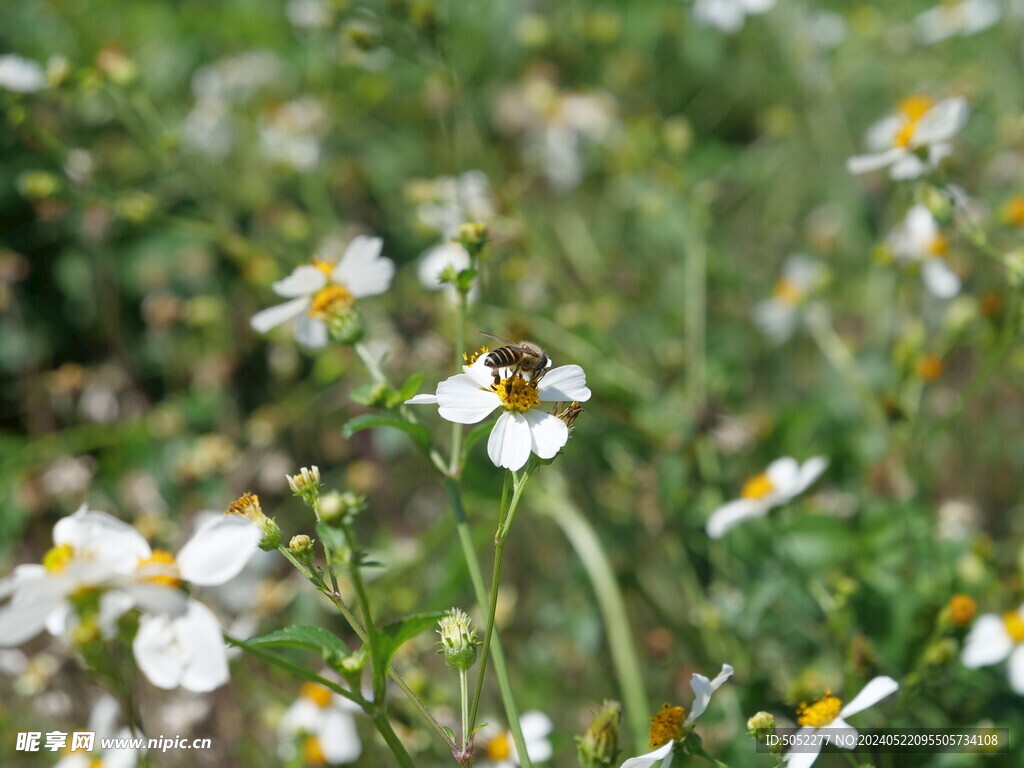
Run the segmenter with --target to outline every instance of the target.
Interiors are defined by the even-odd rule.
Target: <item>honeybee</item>
[[[479,331],[484,335],[502,342],[505,345],[488,353],[484,361],[484,365],[493,369],[494,381],[497,385],[501,380],[498,369],[511,368],[513,374],[529,373],[533,382],[538,381],[545,373],[551,362],[545,352],[537,345],[528,341],[513,342],[486,332]]]

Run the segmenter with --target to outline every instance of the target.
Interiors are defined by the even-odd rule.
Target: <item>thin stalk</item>
[[[459,487],[453,478],[444,478],[443,483],[449,498],[456,521],[456,529],[467,566],[477,602],[482,613],[488,602],[488,597],[479,561],[474,546]],[[518,712],[513,695],[510,676],[499,635],[495,634],[490,638],[489,647],[502,701],[516,748],[523,765],[529,768],[530,764],[519,720]]]
[[[349,548],[349,571],[367,634],[367,642],[371,658],[375,657],[378,651],[377,644],[373,642],[375,632],[370,602],[360,571],[359,557],[350,526],[345,525],[342,529]],[[374,674],[372,683],[375,703],[386,714],[385,679]]]
[[[462,722],[462,729],[461,750],[464,754],[468,746],[471,729],[470,722],[468,671],[459,669]]]
[[[411,757],[405,749],[401,741],[394,732],[387,714],[385,710],[379,710],[372,717],[373,722],[378,732],[382,736],[401,766],[404,768],[416,768]]]
[[[456,311],[455,362],[455,370],[460,370],[463,362],[462,356],[465,348],[465,333],[467,309],[467,294],[460,290],[458,294],[458,302]],[[463,431],[463,425],[459,423],[453,423],[452,430],[451,452],[448,473],[452,477],[458,477]]]
[[[352,346],[362,362],[373,379],[378,382],[385,382],[386,378],[383,372],[370,353],[369,349],[361,342],[357,342]]]
[[[545,484],[549,491],[540,511],[549,515],[561,529],[582,562],[595,593],[607,635],[614,668],[625,706],[627,720],[637,747],[642,750],[647,744],[647,697],[644,689],[642,668],[630,628],[630,624],[623,597],[613,570],[594,529],[586,518],[568,498],[563,476],[552,472]]]
[[[698,408],[706,401],[706,351],[705,344],[707,247],[704,239],[693,216],[687,216],[682,232],[685,257],[684,270],[685,311],[684,322],[688,367],[687,393],[691,408]]]

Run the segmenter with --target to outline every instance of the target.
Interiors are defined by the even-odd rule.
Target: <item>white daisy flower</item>
[[[775,5],[775,0],[696,0],[693,7],[694,19],[699,23],[706,26],[712,26],[726,33],[735,33],[741,29],[747,15],[756,15],[765,13]]]
[[[265,156],[271,161],[281,163],[298,171],[309,171],[315,168],[321,158],[320,140],[327,127],[327,112],[319,101],[309,96],[275,106],[264,114],[258,126],[261,148]]]
[[[361,756],[362,746],[355,724],[354,713],[361,711],[356,704],[316,683],[306,682],[302,686],[297,700],[285,711],[279,726],[281,742],[281,757],[286,760],[292,759],[297,744],[301,744],[303,763],[312,766],[327,764],[334,765],[354,762]]]
[[[1024,604],[1016,610],[1007,611],[1001,615],[990,613],[979,616],[973,625],[965,640],[961,659],[963,664],[969,668],[977,668],[998,663],[1008,659],[1008,674],[1011,687],[1016,693],[1024,695]]]
[[[299,343],[309,348],[320,348],[326,345],[328,338],[328,328],[325,320],[351,307],[356,299],[382,294],[389,288],[395,269],[393,261],[380,255],[383,240],[359,235],[349,245],[336,265],[327,261],[314,260],[312,264],[299,266],[287,277],[272,284],[273,291],[288,301],[256,313],[251,320],[252,329],[264,334],[275,327],[293,319],[297,320],[295,334]]]
[[[718,539],[738,524],[748,519],[765,515],[772,508],[786,503],[809,487],[827,468],[828,460],[819,456],[807,460],[802,465],[791,457],[783,457],[772,462],[764,472],[748,479],[741,490],[741,498],[731,501],[715,510],[707,522],[706,530],[709,537]]]
[[[495,217],[495,209],[487,176],[481,170],[469,170],[456,177],[446,176],[436,178],[429,182],[429,198],[418,205],[416,212],[419,219],[426,227],[438,233],[446,240],[456,236],[461,225],[466,222],[488,222]]]
[[[844,719],[870,707],[898,690],[899,684],[891,677],[879,676],[869,681],[859,693],[844,706],[841,700],[827,692],[825,696],[810,705],[802,705],[798,711],[797,721],[801,727],[797,735],[804,738],[802,751],[790,751],[783,758],[789,768],[809,768],[816,760],[822,746],[830,741],[834,741],[838,747],[851,748],[848,744],[856,744],[858,732]],[[819,729],[828,729],[819,741],[813,738]],[[834,730],[843,730],[842,739],[837,739]]]
[[[53,768],[134,768],[137,762],[139,751],[127,746],[123,747],[115,746],[105,749],[101,746],[105,740],[124,740],[119,743],[125,744],[134,737],[127,727],[118,727],[120,719],[120,706],[114,698],[106,694],[97,700],[90,715],[86,730],[95,734],[94,750],[88,751],[66,752]]]
[[[471,266],[471,257],[464,247],[458,242],[449,241],[441,243],[426,251],[421,257],[417,270],[417,275],[424,288],[434,291],[444,288],[453,300],[458,294],[453,284],[440,282],[440,276],[451,267],[457,273]],[[475,281],[470,293],[471,298],[480,292]]]
[[[919,14],[914,20],[913,24],[919,41],[926,45],[934,44],[955,36],[969,36],[990,28],[1000,20],[1002,13],[1000,6],[996,0],[944,0],[940,4]]]
[[[484,352],[472,364],[463,367],[463,372],[437,384],[436,395],[419,395],[406,402],[410,404],[437,404],[442,418],[456,423],[473,424],[482,420],[498,407],[504,407],[491,432],[488,442],[488,454],[494,465],[516,471],[525,466],[532,450],[541,459],[552,459],[568,440],[569,429],[565,422],[540,408],[540,403],[585,402],[591,397],[584,370],[576,364],[549,369],[539,378],[533,378],[510,369],[493,369],[484,365],[488,356]]]
[[[872,154],[852,156],[847,161],[847,168],[851,173],[859,174],[890,167],[890,178],[899,180],[919,177],[937,167],[940,161],[953,153],[949,142],[965,125],[969,115],[969,109],[963,97],[949,98],[937,103],[925,96],[915,95],[904,99],[900,104],[896,114],[883,119],[870,128],[866,142]]]
[[[34,61],[14,54],[0,55],[0,88],[17,93],[33,93],[42,90],[46,85],[46,77],[45,72],[41,65]]]
[[[475,749],[478,756],[474,764],[480,768],[514,768],[520,764],[512,736],[510,731],[487,725],[480,729],[475,738]],[[552,746],[548,738],[553,728],[552,721],[545,713],[535,710],[522,713],[519,720],[527,753],[532,763],[544,762],[550,759],[553,753]]]
[[[682,707],[673,707],[667,704],[652,719],[650,734],[650,746],[655,747],[652,752],[627,759],[619,768],[649,768],[659,761],[664,760],[660,768],[670,768],[673,757],[672,753],[676,742],[686,734],[696,719],[705,712],[712,696],[733,674],[734,668],[728,664],[723,664],[721,671],[714,679],[709,680],[706,676],[696,673],[692,675],[690,684],[695,696],[689,715],[684,718],[684,711]]]
[[[903,223],[891,233],[888,242],[894,253],[902,259],[922,263],[921,272],[924,284],[935,297],[942,299],[952,298],[959,293],[961,286],[960,278],[949,267],[944,258],[949,250],[949,240],[940,231],[939,225],[927,207],[921,204],[916,204],[909,210]]]
[[[764,334],[777,344],[781,344],[791,336],[800,322],[801,310],[811,295],[825,283],[826,271],[821,263],[803,254],[796,254],[787,258],[783,266],[782,275],[773,288],[772,297],[756,304],[753,310],[753,319]]]

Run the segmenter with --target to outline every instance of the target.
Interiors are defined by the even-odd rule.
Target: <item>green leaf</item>
[[[355,417],[346,423],[341,431],[346,438],[351,438],[355,433],[369,428],[380,427],[388,427],[401,430],[410,436],[419,449],[425,453],[429,453],[431,442],[430,434],[423,426],[411,423],[400,418],[386,413],[373,413]]]
[[[351,652],[342,640],[326,629],[319,627],[303,625],[293,625],[264,635],[244,641],[245,646],[256,647],[293,647],[312,651],[322,656],[330,655],[345,657]]]
[[[445,733],[454,744],[455,741],[455,732],[451,727],[447,726],[442,726],[442,728]]]
[[[445,615],[441,612],[413,615],[384,626],[375,632],[374,651],[374,675],[379,678],[387,674],[388,668],[394,655],[403,644],[415,636],[432,627]]]
[[[408,378],[397,391],[400,397],[400,402],[410,399],[418,392],[424,378],[423,373],[415,373]]]
[[[315,527],[316,532],[324,546],[325,546],[333,552],[344,552],[348,550],[348,543],[342,531],[326,524],[322,522],[318,522]]]

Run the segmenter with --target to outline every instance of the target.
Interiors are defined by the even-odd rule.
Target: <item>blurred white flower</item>
[[[772,297],[756,304],[753,309],[754,321],[763,333],[777,344],[784,342],[792,335],[801,319],[801,311],[812,294],[823,286],[827,277],[827,272],[821,263],[802,254],[796,254],[787,258],[783,266],[782,275],[773,288]]]
[[[936,6],[919,14],[914,20],[913,24],[918,40],[925,45],[934,44],[955,36],[968,36],[980,32],[993,26],[1000,20],[1002,13],[999,3],[994,0],[944,0]]]
[[[315,259],[312,264],[296,267],[289,276],[272,284],[273,291],[288,301],[256,313],[251,320],[252,329],[264,334],[280,324],[296,319],[295,336],[299,343],[309,348],[320,348],[326,345],[328,338],[327,317],[339,308],[352,306],[356,299],[382,294],[389,288],[395,269],[393,261],[380,255],[383,240],[360,235],[352,240],[336,264]]]
[[[108,739],[129,740],[133,738],[132,732],[125,726],[117,727],[121,716],[120,706],[114,698],[108,695],[103,695],[95,702],[85,730],[95,733],[94,749],[86,751],[65,752],[53,768],[134,768],[137,762],[139,751],[127,746],[103,749],[103,741]]]
[[[293,760],[297,744],[301,745],[303,764],[312,765],[353,763],[361,756],[362,746],[355,724],[354,713],[361,711],[353,702],[316,683],[306,681],[302,686],[297,700],[285,711],[279,726],[282,759]]]
[[[457,423],[473,424],[482,420],[501,406],[504,410],[498,418],[488,440],[488,454],[494,465],[517,471],[526,464],[532,450],[541,459],[552,459],[568,441],[569,429],[564,421],[539,407],[541,403],[578,402],[588,401],[591,395],[583,369],[576,364],[549,369],[538,379],[510,368],[496,369],[484,365],[488,355],[484,352],[471,364],[463,367],[464,372],[439,383],[435,395],[416,395],[407,404],[437,404],[441,418]],[[495,383],[495,372],[499,380]]]
[[[300,29],[314,29],[328,27],[333,20],[334,10],[329,0],[289,0],[285,9],[285,15],[293,26]]]
[[[944,259],[949,251],[949,240],[940,231],[939,225],[927,207],[921,204],[915,204],[908,212],[904,220],[889,236],[888,242],[894,253],[901,259],[920,263],[923,281],[928,290],[937,298],[950,299],[959,293],[961,286],[960,278],[950,268]]]
[[[474,764],[481,768],[515,768],[520,764],[513,739],[510,731],[486,724],[480,729],[475,738],[476,752],[479,756]],[[552,746],[548,738],[553,728],[552,721],[545,713],[535,710],[523,713],[519,720],[528,756],[533,763],[545,762],[551,758],[553,753]]]
[[[470,255],[460,243],[450,241],[439,244],[424,252],[417,267],[417,275],[424,288],[434,291],[444,288],[450,293],[453,299],[458,295],[454,286],[449,283],[443,285],[440,281],[440,276],[451,267],[456,273],[470,267],[471,263]],[[469,297],[474,298],[479,292],[478,286],[475,281]]]
[[[234,144],[234,126],[228,103],[215,98],[205,98],[198,100],[183,122],[180,131],[183,144],[193,150],[211,157],[222,158],[230,152]]]
[[[738,524],[752,518],[763,516],[772,508],[786,503],[809,487],[827,469],[828,461],[823,457],[814,457],[801,464],[791,457],[783,457],[772,462],[764,472],[748,479],[743,486],[740,499],[731,501],[715,510],[707,522],[706,529],[709,537],[718,539]]]
[[[448,176],[439,177],[420,186],[425,199],[418,205],[416,211],[418,219],[428,228],[440,234],[443,240],[449,240],[457,236],[460,225],[467,222],[488,222],[495,217],[495,209],[487,176],[481,170],[469,170],[456,177]]]
[[[34,61],[14,54],[0,55],[0,88],[19,93],[31,93],[41,91],[46,85],[46,75],[41,65]]]
[[[789,768],[809,768],[816,760],[823,745],[831,741],[838,746],[850,749],[857,743],[857,730],[846,722],[845,718],[865,710],[898,690],[899,684],[889,676],[878,676],[869,681],[861,691],[844,706],[841,700],[827,692],[824,697],[809,705],[802,705],[798,711],[797,721],[801,727],[797,734],[798,738],[802,737],[804,746],[798,751],[789,751],[783,758]],[[829,729],[819,737],[815,738],[819,729]],[[843,730],[842,739],[836,738],[836,730]]]
[[[283,84],[287,78],[287,73],[284,65],[277,55],[268,51],[252,50],[218,60],[197,70],[192,77],[192,91],[197,100],[217,101],[231,103],[244,102],[253,97],[259,90]]]
[[[741,29],[747,15],[755,15],[762,14],[774,7],[776,0],[696,0],[693,7],[694,20],[703,25],[715,27],[726,33],[735,33]]]
[[[941,160],[953,153],[949,142],[966,124],[969,114],[966,100],[961,97],[953,97],[937,103],[925,96],[916,95],[905,98],[900,104],[896,114],[883,119],[869,129],[866,141],[871,154],[852,156],[847,161],[847,169],[855,175],[890,167],[890,177],[897,180],[916,178],[936,168]]]
[[[689,715],[684,718],[684,709],[665,704],[662,710],[653,717],[650,734],[650,746],[655,749],[651,752],[627,759],[619,768],[649,768],[662,759],[661,768],[670,768],[673,758],[672,754],[676,741],[684,736],[697,718],[705,712],[713,694],[734,674],[734,668],[728,664],[723,664],[720,672],[713,680],[697,673],[692,675],[690,684],[695,696]]]
[[[309,171],[316,167],[321,157],[320,138],[327,126],[327,114],[320,102],[310,97],[305,97],[276,106],[263,117],[258,128],[262,151],[269,160],[282,163],[300,171]]]
[[[1016,610],[1007,611],[1001,615],[989,613],[978,616],[965,640],[961,658],[963,664],[969,668],[977,668],[994,664],[1008,660],[1007,670],[1011,688],[1018,694],[1024,695],[1024,604]]]

